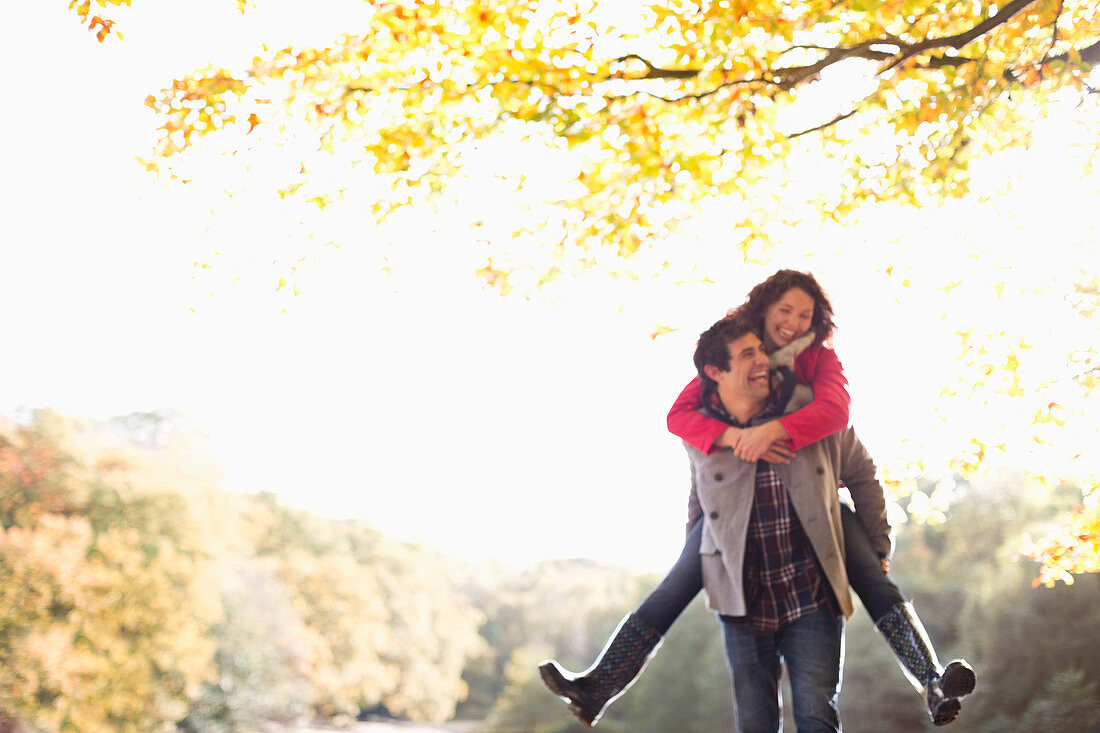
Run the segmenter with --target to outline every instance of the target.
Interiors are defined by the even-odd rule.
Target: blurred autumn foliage
[[[1007,4],[806,0],[782,2],[726,0],[674,3],[503,0],[495,3],[409,0],[371,4],[369,27],[351,29],[326,47],[267,50],[243,70],[205,69],[177,80],[147,100],[160,119],[162,136],[147,165],[171,172],[177,156],[203,137],[221,135],[227,152],[244,153],[255,146],[256,133],[302,151],[299,173],[277,183],[283,193],[326,205],[354,192],[327,187],[319,150],[346,165],[373,172],[385,185],[373,195],[372,208],[378,216],[423,200],[463,177],[479,143],[504,134],[536,141],[576,164],[569,183],[520,227],[540,244],[536,261],[495,257],[492,269],[505,276],[514,268],[540,267],[549,275],[592,262],[602,251],[625,256],[650,247],[672,258],[668,237],[706,201],[722,201],[744,253],[766,246],[778,203],[762,193],[761,184],[778,177],[794,181],[782,195],[783,218],[850,223],[860,204],[890,200],[922,205],[967,193],[972,161],[1031,142],[1031,130],[1055,102],[1089,100],[1088,72],[1100,56],[1100,13],[1087,0],[1013,0]],[[786,168],[795,160],[824,155],[811,181]],[[509,183],[521,189],[540,174],[537,168]]]
[[[86,22],[88,29],[94,33],[98,41],[102,43],[113,31],[121,40],[122,34],[114,29],[115,20],[103,17],[93,10],[91,0],[70,0],[69,9],[73,11],[82,22]],[[96,0],[96,4],[102,9],[106,9],[108,5],[113,6],[130,6],[132,0]]]
[[[0,428],[0,721],[20,721],[36,730],[147,731],[176,727],[197,731],[236,730],[263,720],[293,720],[314,715],[339,720],[373,707],[423,720],[446,720],[466,693],[461,676],[468,658],[481,652],[480,614],[458,594],[439,557],[386,539],[362,523],[327,520],[277,505],[272,495],[234,496],[217,491],[216,474],[180,431],[179,417],[166,413],[132,415],[109,424],[71,420],[39,411],[28,424]]]
[[[491,733],[562,733],[583,730],[538,680],[537,661],[551,655],[582,669],[600,649],[610,629],[654,586],[655,577],[582,559],[547,561],[531,567],[465,564],[383,537],[361,521],[333,520],[280,505],[271,494],[234,495],[217,490],[219,471],[204,454],[204,437],[180,414],[167,411],[132,414],[103,423],[40,411],[0,424],[0,730],[107,732],[169,730],[230,733],[309,721],[343,725],[367,710],[421,721],[466,720]],[[1035,588],[1036,564],[1012,558],[1023,537],[1067,510],[1080,492],[1068,484],[1052,491],[1034,478],[1013,474],[974,484],[957,475],[957,495],[944,522],[901,525],[893,573],[918,605],[942,656],[965,655],[979,670],[979,687],[957,724],[980,733],[1059,731],[1085,733],[1100,725],[1100,661],[1094,653],[1100,621],[1100,575],[1083,576],[1074,584]],[[600,728],[637,733],[712,732],[731,728],[733,711],[718,625],[698,601],[675,623],[660,653],[634,688],[612,707]],[[922,705],[864,612],[849,623],[842,704],[846,729],[861,733],[927,730]],[[644,541],[619,526],[623,542]]]

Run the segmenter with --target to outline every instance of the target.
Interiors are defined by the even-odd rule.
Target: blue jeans
[[[790,677],[795,719],[799,733],[839,732],[840,728],[838,709],[843,655],[843,617],[825,609],[800,618],[777,632],[762,632],[726,619],[721,618],[728,664],[732,678],[738,733],[776,733],[781,730],[780,686],[781,660],[785,661]]]

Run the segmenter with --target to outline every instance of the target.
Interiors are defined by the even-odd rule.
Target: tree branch
[[[821,124],[786,136],[789,140],[814,132],[826,129],[838,123],[855,115],[859,110],[858,106],[847,113],[839,115],[831,120]]]
[[[1090,46],[1084,48],[1077,51],[1080,58],[1083,62],[1093,66],[1100,64],[1100,40]],[[1070,52],[1068,51],[1058,55],[1047,58],[1046,63],[1058,61],[1070,61]]]
[[[879,76],[920,54],[936,49],[960,49],[1008,21],[1038,0],[1012,0],[995,14],[961,33],[909,43],[891,34],[865,40],[851,46],[830,48],[814,45],[793,45],[780,55],[796,50],[823,51],[825,56],[809,65],[774,68],[754,78],[725,81],[709,89],[677,96],[666,96],[642,90],[629,94],[609,95],[610,99],[623,99],[640,94],[670,104],[688,101],[700,101],[733,86],[771,86],[783,90],[790,90],[817,76],[826,68],[851,58],[890,62],[878,71]],[[628,76],[617,72],[597,81],[691,80],[705,72],[699,68],[661,68],[640,55],[632,53],[616,58],[614,62],[638,61],[646,67],[641,76]],[[958,66],[976,62],[974,58],[963,56],[929,55],[913,64],[917,68],[931,69]],[[1100,41],[1078,51],[1082,61],[1091,65],[1100,64]],[[560,94],[561,90],[545,82],[512,78],[500,81],[543,88]],[[855,114],[855,110],[822,125],[790,135],[794,137],[825,128]],[[1045,63],[1070,60],[1069,51],[1045,59]],[[349,87],[346,93],[374,91],[370,89]],[[1006,80],[1015,81],[1015,75],[1007,68],[1004,73]],[[1057,37],[1057,20],[1053,33]]]
[[[1041,64],[1044,64],[1048,62],[1050,52],[1052,51],[1057,43],[1058,37],[1058,22],[1064,10],[1064,0],[1059,0],[1058,11],[1052,24],[1052,34],[1050,43],[1047,50],[1044,54]]]
[[[793,45],[787,50],[817,50],[825,52],[825,56],[813,64],[772,69],[759,78],[726,82],[706,91],[669,98],[653,94],[647,95],[670,103],[688,100],[700,100],[730,86],[752,84],[774,85],[787,91],[816,76],[826,68],[851,58],[891,62],[878,73],[883,73],[915,55],[935,48],[952,48],[957,50],[1007,21],[1036,0],[1014,0],[996,14],[984,20],[965,32],[941,38],[930,39],[910,44],[890,34],[862,41],[852,46],[829,48],[813,45]],[[695,78],[702,73],[702,69],[671,69],[658,67],[637,54],[629,54],[615,60],[621,62],[635,59],[646,66],[645,74],[629,80],[685,80]],[[932,56],[918,65],[919,68],[933,68],[952,67],[972,62],[973,58],[952,56]],[[896,51],[879,50],[876,46],[895,47]]]
[[[639,77],[633,77],[630,79],[689,79],[698,75],[703,70],[697,69],[672,69],[658,68],[646,59],[636,54],[629,54],[614,60],[617,62],[624,62],[632,59],[640,61],[646,66],[647,70],[643,76]]]
[[[763,79],[748,79],[744,80],[734,80],[725,82],[713,88],[706,91],[690,94],[686,94],[676,97],[666,97],[648,92],[643,93],[650,97],[668,103],[676,103],[686,101],[699,101],[705,98],[713,95],[727,88],[735,86],[764,85],[768,85],[767,81]]]
[[[880,70],[880,74],[890,70],[915,55],[936,48],[952,48],[958,50],[997,27],[1007,22],[1013,17],[1038,0],[1013,0],[993,15],[965,32],[936,39],[928,39],[909,45],[902,44],[902,51],[893,63]]]
[[[960,49],[1008,21],[1037,0],[1012,0],[994,15],[982,21],[966,31],[954,35],[908,43],[895,36],[888,34],[846,47],[827,48],[816,46],[796,45],[787,50],[819,50],[827,52],[822,59],[810,65],[772,69],[759,79],[743,80],[737,83],[763,83],[776,85],[783,89],[790,89],[815,76],[828,67],[850,58],[891,62],[878,73],[884,73],[916,55],[935,49]],[[647,68],[645,75],[635,79],[690,79],[700,75],[701,69],[661,69],[635,53],[616,59],[622,61],[633,59],[641,61]],[[917,66],[921,68],[939,68],[969,63],[974,60],[967,57],[933,56]],[[708,91],[669,100],[698,99],[708,96],[729,85],[727,83]],[[898,51],[885,51],[873,48],[877,46],[896,47]]]

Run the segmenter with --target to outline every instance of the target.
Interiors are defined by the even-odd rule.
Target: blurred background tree
[[[208,485],[202,492],[176,493],[138,479],[158,472],[100,424],[39,412],[25,425],[3,427],[0,553],[0,724],[20,722],[40,729],[242,731],[264,723],[290,725],[313,718],[346,723],[370,710],[424,721],[469,720],[490,731],[576,731],[579,725],[538,678],[537,663],[550,656],[579,671],[591,662],[616,624],[655,584],[657,577],[586,560],[548,561],[528,568],[460,563],[426,549],[390,540],[361,521],[335,520],[279,504],[271,494],[229,494]],[[1060,731],[1087,733],[1100,724],[1100,667],[1093,651],[1100,622],[1100,576],[1088,573],[1074,583],[1035,587],[1037,564],[1018,555],[1023,538],[1062,516],[1079,492],[1068,485],[1053,493],[1041,480],[1014,472],[973,483],[959,474],[954,480],[955,498],[941,519],[900,524],[893,572],[902,588],[913,598],[944,660],[963,655],[979,670],[979,685],[957,724],[979,731],[1030,731],[1056,720]],[[718,625],[699,599],[674,626],[638,684],[611,707],[599,726],[615,731],[728,730],[734,709]],[[848,627],[842,706],[846,727],[854,731],[926,730],[924,708],[865,613],[858,609]],[[909,501],[920,503],[936,490],[924,485]]]
[[[127,485],[122,456],[112,450],[99,461],[82,461],[74,452],[88,447],[74,437],[95,432],[89,423],[74,423],[52,412],[37,412],[28,425],[0,438],[5,470],[0,475],[3,502],[1,575],[0,712],[48,730],[71,728],[93,731],[152,730],[183,716],[201,680],[211,672],[213,646],[206,632],[216,610],[203,582],[207,560],[190,543],[194,528],[185,497],[153,488]]]
[[[243,730],[269,720],[287,723],[317,715],[327,720],[354,719],[362,710],[382,706],[395,714],[433,721],[450,718],[467,689],[461,677],[468,658],[480,652],[479,614],[457,590],[435,553],[389,540],[361,523],[333,520],[278,505],[271,494],[235,495],[181,481],[174,490],[164,472],[176,472],[179,462],[167,456],[176,444],[193,459],[193,442],[184,435],[159,441],[157,458],[150,460],[145,442],[103,423],[36,411],[26,425],[5,426],[0,434],[0,721],[19,721],[43,730],[139,731],[173,728],[178,723],[189,731]],[[134,417],[113,422],[116,427],[145,421]],[[181,476],[201,474],[202,462]]]

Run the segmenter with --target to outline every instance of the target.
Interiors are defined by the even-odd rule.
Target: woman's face
[[[811,328],[815,305],[814,299],[805,291],[797,287],[792,287],[768,308],[765,315],[764,330],[764,343],[769,352],[782,347],[805,334]]]

